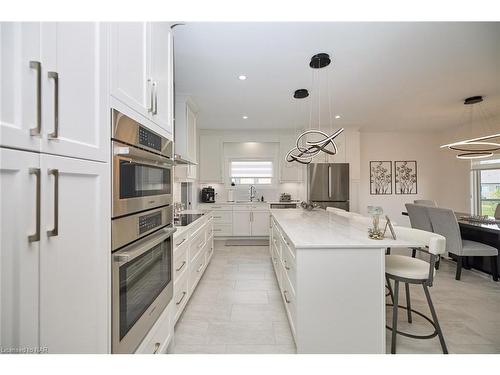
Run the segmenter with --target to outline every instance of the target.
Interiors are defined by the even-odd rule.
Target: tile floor
[[[226,247],[224,241],[216,241],[214,257],[211,262],[175,328],[175,340],[172,353],[296,353],[295,347],[272,267],[267,247],[248,246],[236,246]],[[450,353],[500,353],[500,284],[474,271],[463,270],[461,281],[454,281],[454,262],[442,261],[434,286],[430,289]],[[397,353],[441,353],[438,338],[427,340],[414,340],[397,335]],[[398,322],[401,330],[407,329],[419,334],[430,332],[430,327],[422,318],[415,316],[411,327],[406,321],[405,310],[400,310]],[[427,314],[428,310],[422,288],[417,286],[411,286],[412,307]],[[404,304],[404,287],[400,287],[400,304]],[[390,332],[387,331],[387,351],[390,352]],[[386,315],[389,323],[393,317],[389,307]]]

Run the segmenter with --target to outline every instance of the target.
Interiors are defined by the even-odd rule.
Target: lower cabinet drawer
[[[172,333],[172,326],[171,322],[172,314],[172,307],[173,303],[171,302],[164,311],[138,348],[135,353],[138,354],[157,354],[166,353],[169,342],[170,344]]]
[[[176,324],[190,297],[189,292],[188,286],[189,278],[189,273],[185,272],[183,276],[176,282],[174,284],[173,308],[174,310],[174,325]]]
[[[288,277],[293,291],[297,290],[296,289],[296,262],[289,247],[284,244],[281,248],[281,259],[283,263],[284,270]]]
[[[185,273],[187,273],[189,258],[189,246],[187,242],[185,245],[184,245],[174,253],[174,275],[173,280],[175,285],[175,281],[179,279]]]
[[[205,245],[206,239],[206,228],[201,228],[197,233],[190,241],[190,252],[189,257],[192,263],[194,258],[198,257],[199,254]]]
[[[284,301],[290,325],[294,335],[294,337],[296,333],[295,329],[296,323],[296,297],[295,293],[291,287],[290,282],[285,271],[282,274],[282,285],[281,290],[283,301]]]
[[[232,236],[232,224],[222,224],[214,223],[213,232],[215,237],[222,236]]]
[[[190,275],[189,280],[190,292],[193,293],[202,275],[206,265],[206,251],[201,251],[197,257],[191,262],[190,267]]]
[[[214,211],[212,216],[215,223],[232,223],[233,217],[233,212],[231,211],[224,211],[220,210],[222,211]]]
[[[207,251],[206,249],[206,254],[207,266],[210,261],[213,255],[214,251],[214,246],[213,237],[210,237],[207,241],[207,246],[206,244]]]

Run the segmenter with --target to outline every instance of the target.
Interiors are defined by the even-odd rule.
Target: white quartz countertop
[[[372,248],[405,247],[420,246],[424,244],[412,243],[401,239],[393,240],[388,229],[384,240],[373,240],[368,238],[368,226],[353,219],[320,209],[309,211],[301,209],[272,209],[270,212],[296,249],[319,248],[325,249],[332,248]]]
[[[190,229],[195,225],[198,223],[198,219],[186,226],[178,226],[174,225],[175,229],[176,227],[176,231],[174,234],[174,238],[176,238],[181,235],[186,231]],[[212,210],[206,209],[190,209],[188,210],[184,210],[179,213],[183,214],[205,214],[211,211]]]

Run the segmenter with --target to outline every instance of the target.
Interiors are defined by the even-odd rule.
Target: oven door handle
[[[163,228],[165,229],[160,229],[158,233],[156,233],[149,238],[141,240],[138,242],[128,246],[122,250],[118,251],[113,257],[114,262],[120,265],[124,264],[132,260],[141,255],[174,234],[177,228]]]
[[[169,157],[156,154],[152,152],[142,150],[136,147],[130,146],[113,140],[113,154],[116,156],[125,156],[129,157],[134,160],[139,160],[148,162],[153,165],[154,163],[168,165],[173,165],[173,161]]]

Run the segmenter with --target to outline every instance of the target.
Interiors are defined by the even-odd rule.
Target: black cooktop
[[[180,214],[179,217],[175,217],[174,220],[174,225],[177,226],[186,226],[190,224],[204,215],[205,214]]]

